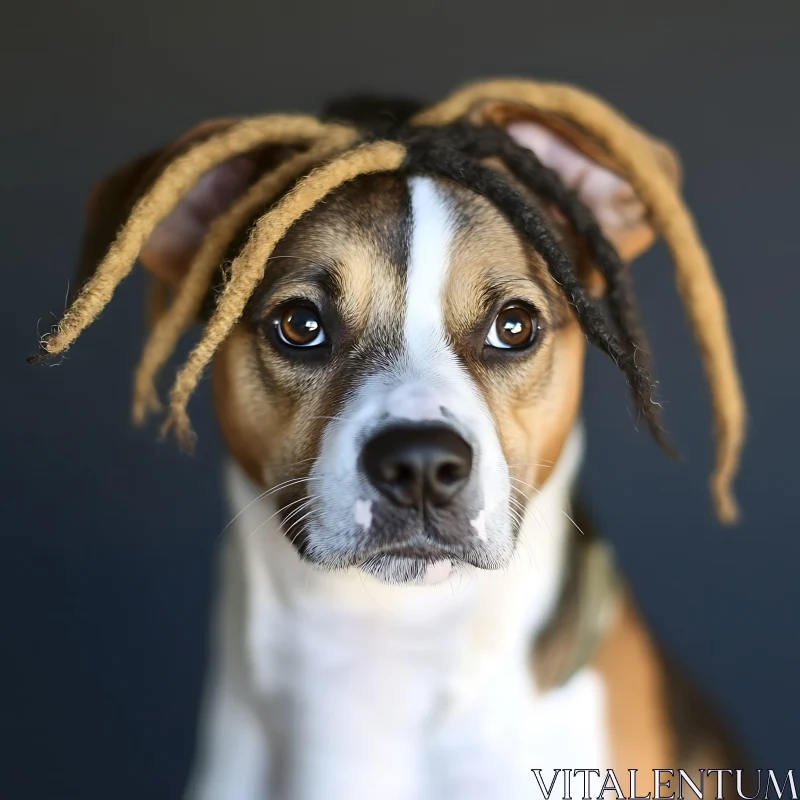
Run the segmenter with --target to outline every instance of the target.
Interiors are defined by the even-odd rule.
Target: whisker
[[[313,509],[294,522],[292,524],[288,530],[287,528],[286,535],[296,526],[294,525],[300,524],[314,513]],[[296,540],[299,535],[303,532],[304,526],[301,525],[297,532],[290,542],[294,545]]]
[[[558,508],[561,512],[580,533],[585,536],[585,533],[575,521],[563,508]],[[532,489],[540,495],[542,494],[541,490],[532,485],[512,476],[509,476],[511,480],[515,481]],[[519,489],[516,490],[521,492],[520,493],[524,495]]]
[[[509,496],[508,500],[509,504],[509,510],[513,509],[519,513],[524,514],[527,510],[525,506],[518,500],[514,496]]]
[[[254,504],[281,489],[291,485],[295,485],[303,482],[320,479],[316,478],[308,477],[290,479],[268,489],[253,499],[246,505],[229,521],[218,535],[218,538],[223,535],[234,522],[246,511]]]
[[[283,524],[286,525],[295,515],[300,513],[313,503],[314,501],[318,499],[316,496],[311,496],[313,497],[306,498],[306,502],[299,505],[286,515],[286,516],[283,520]]]
[[[287,503],[272,514],[265,520],[260,523],[247,537],[251,538],[276,516],[290,507],[303,502],[305,506],[312,501],[306,497],[302,497],[298,499]]]
[[[537,571],[541,573],[541,569],[535,556],[533,553],[530,543],[523,536],[519,541],[522,545],[530,563],[531,563],[536,567]]]

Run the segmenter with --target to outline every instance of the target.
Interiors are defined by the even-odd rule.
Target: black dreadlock
[[[624,346],[633,354],[641,353],[639,365],[647,369],[647,351],[642,323],[636,305],[630,273],[614,248],[604,235],[594,216],[575,192],[564,185],[558,173],[543,164],[533,151],[519,144],[503,129],[486,127],[480,129],[462,123],[452,127],[454,137],[460,138],[458,149],[476,158],[498,157],[520,183],[542,199],[557,206],[578,235],[584,240],[595,263],[606,283],[606,301],[618,334],[622,337]]]
[[[543,165],[532,151],[519,145],[502,129],[457,123],[448,127],[400,129],[395,134],[408,148],[405,169],[446,177],[490,200],[522,235],[532,243],[545,259],[550,273],[574,308],[581,328],[589,341],[612,358],[627,378],[636,405],[655,440],[668,452],[672,451],[660,423],[660,406],[653,401],[654,385],[647,366],[643,331],[628,271],[613,246],[605,237],[591,212],[573,191],[567,188],[556,173]],[[519,182],[543,199],[555,204],[586,245],[607,285],[606,301],[616,333],[609,327],[601,306],[590,297],[579,280],[574,264],[558,244],[545,218],[498,172],[480,163],[477,159],[498,156]]]
[[[575,192],[566,187],[557,173],[544,165],[532,151],[517,143],[504,129],[461,122],[433,127],[408,126],[407,121],[419,106],[411,101],[388,101],[360,97],[329,104],[324,116],[357,125],[368,132],[363,140],[395,139],[408,147],[405,169],[447,177],[490,200],[544,257],[550,273],[574,308],[581,328],[589,341],[612,358],[626,377],[636,406],[657,443],[668,452],[673,452],[661,426],[659,405],[653,401],[654,384],[649,372],[646,341],[629,272],[613,246],[605,237],[593,214]],[[605,297],[614,330],[609,328],[601,306],[587,294],[571,260],[557,242],[546,219],[498,172],[481,164],[479,159],[498,157],[518,182],[541,199],[555,205],[585,244],[606,285]],[[216,295],[224,279],[220,270],[208,291],[202,314],[208,317],[216,304]],[[243,237],[237,237],[228,250],[232,258],[243,244]]]

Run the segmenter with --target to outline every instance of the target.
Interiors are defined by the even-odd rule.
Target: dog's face
[[[219,422],[230,450],[253,480],[271,493],[286,535],[305,559],[327,569],[355,567],[392,582],[436,582],[464,564],[493,569],[508,563],[528,498],[544,484],[574,423],[580,404],[584,339],[576,319],[541,257],[487,200],[445,180],[386,174],[362,177],[342,187],[293,226],[271,256],[265,278],[236,328],[217,353],[214,368],[214,393]],[[606,233],[627,258],[644,248],[651,236],[642,208],[626,184],[535,122],[511,129],[591,205]],[[248,167],[241,160],[206,177],[158,227],[143,250],[142,261],[163,280],[177,284],[209,221],[247,185]],[[582,263],[581,248],[552,209],[542,207],[590,286],[596,286],[591,265]]]
[[[275,494],[288,535],[306,559],[329,568],[356,565],[377,576],[400,581],[446,576],[460,562],[488,568],[504,565],[511,555],[522,496],[543,482],[576,416],[580,395],[583,337],[541,257],[522,242],[507,222],[486,200],[448,183],[422,177],[374,176],[356,181],[298,223],[274,253],[265,280],[242,323],[218,355],[214,379],[218,415],[232,451],[265,488],[290,482]]]

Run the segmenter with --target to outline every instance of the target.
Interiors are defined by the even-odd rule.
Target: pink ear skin
[[[201,244],[210,224],[238,198],[248,186],[256,168],[255,161],[247,156],[240,156],[215,168],[202,177],[195,187],[189,191],[174,210],[158,224],[140,253],[140,260],[147,269],[167,284],[174,287],[179,284]]]
[[[627,261],[632,260],[646,250],[656,238],[649,224],[645,207],[635,194],[631,186],[621,177],[591,159],[552,130],[537,122],[513,122],[507,126],[508,133],[520,144],[532,150],[545,165],[558,173],[565,185],[577,192],[582,201],[591,209],[607,238],[612,242],[622,258]]]

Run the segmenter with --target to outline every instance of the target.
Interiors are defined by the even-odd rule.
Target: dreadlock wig
[[[627,181],[646,210],[651,226],[663,237],[673,261],[677,288],[687,311],[711,391],[716,438],[716,462],[711,478],[711,494],[719,518],[734,521],[738,512],[731,488],[743,441],[745,411],[723,299],[706,252],[664,160],[663,146],[598,98],[572,86],[517,80],[497,80],[469,85],[427,109],[406,103],[389,118],[361,102],[356,109],[344,102],[330,107],[322,119],[299,115],[275,115],[211,123],[165,158],[151,159],[148,179],[122,218],[105,224],[117,233],[109,248],[89,255],[83,286],[54,330],[42,339],[36,361],[63,353],[104,308],[160,224],[214,167],[244,155],[255,157],[260,166],[241,193],[212,220],[181,281],[172,291],[156,280],[149,302],[150,334],[135,374],[133,416],[136,423],[160,407],[155,387],[157,374],[194,320],[205,316],[204,332],[173,382],[166,423],[187,446],[193,439],[186,407],[208,363],[240,318],[265,274],[271,253],[293,224],[338,188],[362,174],[396,172],[444,177],[484,197],[496,206],[521,237],[535,247],[572,308],[587,340],[613,359],[628,382],[637,411],[659,443],[666,447],[629,271],[586,204],[549,168],[508,133],[508,123],[520,118],[542,121],[579,146],[585,153]],[[606,286],[602,301],[592,294],[528,191],[558,210],[583,245]]]

